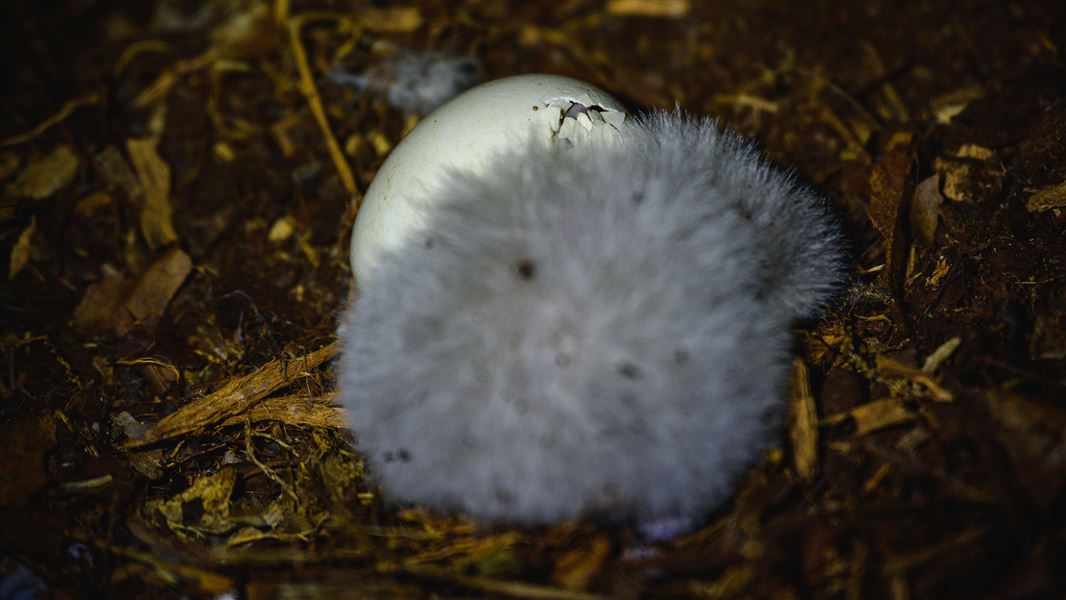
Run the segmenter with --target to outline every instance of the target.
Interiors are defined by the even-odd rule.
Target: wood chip
[[[942,363],[951,356],[961,343],[961,339],[958,335],[946,341],[942,344],[932,353],[925,360],[921,369],[925,373],[932,373],[936,371]]]
[[[608,0],[606,8],[606,12],[611,15],[618,16],[632,16],[662,18],[680,18],[688,15],[692,6],[689,0]]]
[[[268,240],[272,242],[278,242],[286,240],[295,233],[295,227],[292,218],[288,216],[285,216],[280,218],[273,224],[268,233]]]
[[[790,416],[789,421],[789,435],[793,450],[793,458],[798,476],[804,480],[810,481],[817,471],[818,455],[818,419],[814,396],[811,390],[808,368],[802,359],[796,358],[793,362],[793,368],[789,391]]]
[[[245,414],[231,416],[222,422],[223,427],[243,424],[247,419],[254,423],[265,421],[273,421],[298,426],[332,428],[347,428],[346,411],[341,407],[332,405],[338,394],[334,391],[317,397],[308,397],[304,395],[289,395],[267,398],[251,407]]]
[[[25,166],[15,181],[8,189],[8,193],[15,198],[24,198],[38,200],[50,197],[69,184],[77,172],[80,161],[68,145],[59,145],[46,155],[36,157]]]
[[[889,377],[905,377],[922,386],[928,391],[931,399],[940,402],[948,402],[953,401],[954,397],[952,393],[945,389],[929,374],[912,366],[904,364],[880,353],[874,358],[878,371]]]
[[[891,398],[885,398],[860,405],[848,411],[831,415],[823,421],[828,425],[835,425],[850,419],[854,421],[856,428],[855,435],[860,436],[889,427],[914,420],[914,414],[904,406],[902,400]]]
[[[134,440],[127,444],[131,447],[143,446],[179,436],[203,430],[207,426],[219,424],[236,415],[240,415],[268,395],[290,384],[300,376],[315,368],[333,356],[337,348],[337,342],[303,356],[293,359],[274,359],[251,374],[232,378],[213,393],[197,398],[161,420],[140,440]]]

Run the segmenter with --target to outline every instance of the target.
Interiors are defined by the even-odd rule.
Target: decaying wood
[[[232,378],[211,394],[195,399],[172,414],[162,419],[140,439],[129,442],[130,447],[144,446],[178,436],[201,431],[205,428],[241,415],[256,403],[272,393],[291,384],[334,356],[337,346],[335,342],[306,355],[290,359],[286,358],[273,360],[254,372],[243,376]]]

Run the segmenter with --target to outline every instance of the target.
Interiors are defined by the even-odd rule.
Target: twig
[[[790,383],[789,402],[790,413],[788,430],[793,449],[793,459],[797,474],[802,480],[810,481],[818,469],[818,416],[811,387],[808,367],[802,359],[796,358],[793,362],[793,371]]]
[[[291,383],[295,378],[318,366],[333,356],[338,344],[334,343],[294,360],[275,359],[251,374],[233,378],[216,391],[195,400],[159,421],[142,439],[130,441],[129,447],[144,446],[202,429],[207,426],[222,422],[231,416],[244,413],[251,406],[272,393]]]
[[[36,138],[53,126],[68,118],[78,108],[99,104],[103,98],[102,92],[96,92],[86,96],[67,101],[58,112],[46,119],[37,126],[25,133],[13,136],[0,141],[0,148],[21,144]]]
[[[793,67],[778,71],[783,74],[794,74],[809,78],[822,84],[835,93],[851,105],[870,124],[876,129],[881,129],[881,122],[874,116],[854,97],[840,86],[831,80],[815,72]]]
[[[317,397],[311,394],[297,394],[267,398],[253,406],[242,415],[232,415],[220,424],[224,426],[232,426],[242,423],[244,415],[254,423],[269,420],[295,426],[345,428],[347,424],[344,409],[330,404],[335,400],[337,393],[333,391]]]
[[[276,474],[276,472],[264,463],[259,460],[255,455],[252,441],[251,426],[251,417],[245,419],[245,425],[244,429],[246,454],[251,461],[269,478],[280,486],[285,493],[295,502],[299,505],[299,499],[293,489]]]
[[[299,73],[299,88],[305,97],[314,117],[320,128],[325,139],[331,157],[342,183],[349,194],[356,198],[360,195],[355,179],[329,124],[319,93],[313,79],[305,49],[301,40],[301,30],[305,23],[312,18],[323,18],[318,15],[300,15],[289,20],[288,25],[291,45],[297,69]]]

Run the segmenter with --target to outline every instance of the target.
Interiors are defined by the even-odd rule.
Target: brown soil
[[[0,11],[0,241],[6,266],[0,300],[0,598],[341,597],[569,598],[618,597],[1063,597],[1066,593],[1066,69],[1066,12],[1054,2],[841,2],[566,0],[550,3],[440,0],[397,6],[360,0],[256,3],[235,0],[134,2],[11,0]],[[782,444],[741,483],[734,499],[694,533],[668,544],[644,547],[631,527],[586,522],[517,531],[381,503],[334,405],[331,363],[337,311],[348,295],[347,244],[359,200],[386,153],[418,119],[390,107],[380,95],[337,85],[325,75],[333,68],[365,74],[399,51],[427,49],[475,57],[484,80],[528,71],[574,75],[615,93],[636,110],[661,107],[717,116],[824,193],[841,214],[854,251],[848,292],[825,318],[797,327],[799,357]]]

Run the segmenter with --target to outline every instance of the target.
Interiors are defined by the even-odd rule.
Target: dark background
[[[6,271],[0,281],[0,597],[399,597],[831,597],[1061,597],[1066,591],[1066,360],[1066,26],[1055,2],[523,2],[459,1],[396,5],[362,2],[132,2],[15,0],[0,8],[0,246]],[[777,449],[739,485],[737,496],[694,533],[668,544],[644,546],[630,527],[571,522],[540,530],[512,530],[381,504],[331,400],[332,370],[306,357],[333,342],[336,313],[348,295],[347,243],[359,199],[387,152],[419,118],[390,107],[380,94],[336,86],[328,71],[372,72],[406,49],[476,58],[483,80],[531,71],[572,75],[611,91],[636,110],[659,107],[717,116],[825,195],[842,216],[853,251],[849,289],[825,317],[797,326],[797,352],[810,377],[789,396],[794,415]],[[319,119],[300,80],[299,48],[324,111]],[[327,128],[340,152],[329,152]]]

